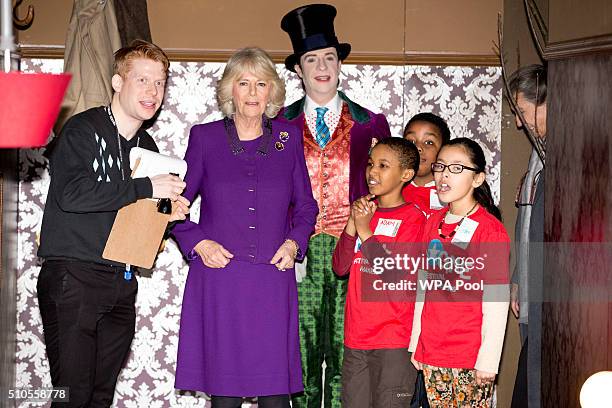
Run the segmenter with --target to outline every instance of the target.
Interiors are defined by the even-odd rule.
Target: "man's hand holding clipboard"
[[[148,150],[140,148],[133,148],[130,152],[130,166],[132,169],[132,178],[147,177],[151,179],[153,190],[153,199],[165,197],[169,197],[172,202],[172,210],[168,222],[184,220],[189,212],[190,201],[180,195],[185,187],[183,180],[187,169],[187,165],[185,161],[177,158],[168,156]]]
[[[185,219],[189,211],[189,201],[180,195],[186,184],[182,181],[187,169],[186,162],[180,159],[167,156],[141,148],[133,148],[130,152],[130,163],[133,170],[131,178],[150,177],[153,188],[153,198],[140,200],[122,208],[118,212],[103,253],[103,258],[149,269],[153,266],[165,232],[167,228],[168,222]],[[171,197],[172,203],[172,214],[163,214],[157,211],[157,198]]]

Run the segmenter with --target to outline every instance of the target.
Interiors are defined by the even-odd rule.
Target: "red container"
[[[59,113],[63,97],[71,78],[71,74],[27,74],[16,71],[7,73],[0,72],[0,148],[38,147],[45,145]]]

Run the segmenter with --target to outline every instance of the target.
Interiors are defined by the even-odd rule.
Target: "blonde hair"
[[[237,81],[243,73],[249,72],[261,79],[269,82],[270,86],[269,101],[264,112],[267,117],[271,118],[275,117],[284,104],[285,98],[285,87],[284,83],[280,78],[276,70],[275,65],[268,54],[260,48],[256,47],[248,47],[239,50],[231,56],[227,63],[222,76],[217,85],[217,99],[218,105],[224,116],[232,116],[235,112],[232,91],[235,81]]]
[[[132,60],[139,58],[148,59],[162,63],[166,76],[168,75],[169,65],[169,60],[167,56],[161,48],[151,43],[141,40],[135,40],[127,47],[122,48],[115,52],[114,57],[113,70],[113,74],[117,74],[124,78],[130,70]]]

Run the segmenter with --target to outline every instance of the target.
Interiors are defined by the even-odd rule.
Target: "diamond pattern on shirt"
[[[109,151],[106,141],[96,133],[94,134],[97,147],[97,154],[92,163],[92,168],[96,176],[96,180],[99,181],[111,182],[110,174],[110,170],[113,166],[113,164],[119,165],[117,158],[114,158]]]

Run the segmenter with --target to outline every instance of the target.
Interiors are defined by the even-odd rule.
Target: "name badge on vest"
[[[437,210],[443,208],[445,205],[440,202],[437,192],[435,189],[431,189],[430,192],[430,209],[434,209]]]
[[[377,235],[392,237],[396,236],[402,221],[393,219],[388,219],[380,218],[375,230],[372,234]]]
[[[479,224],[478,222],[466,217],[462,220],[460,225],[451,241],[451,243],[465,250],[470,242]]]

